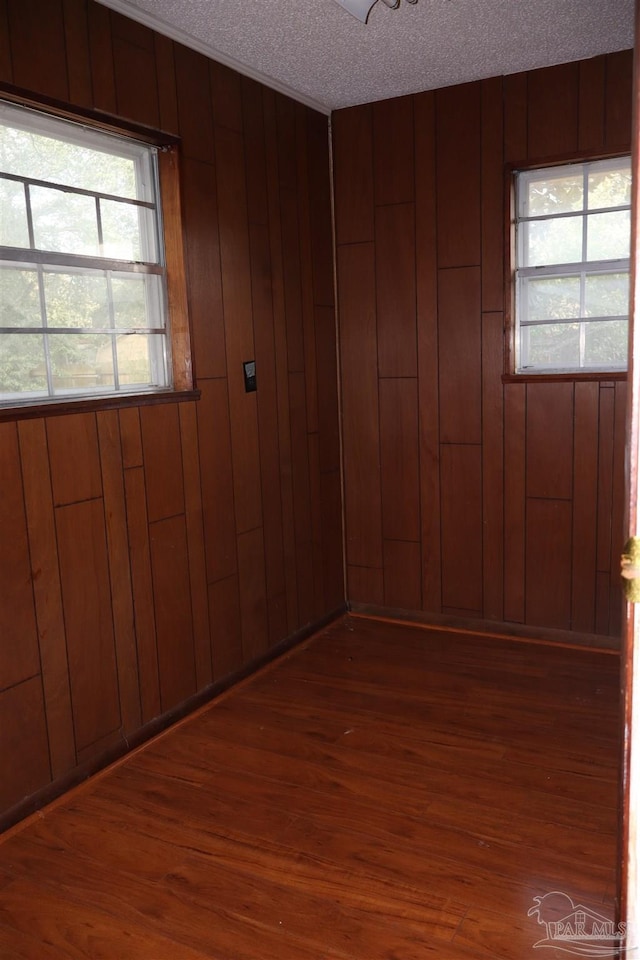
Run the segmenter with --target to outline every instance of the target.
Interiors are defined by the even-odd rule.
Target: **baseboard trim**
[[[209,707],[210,703],[259,672],[268,668],[296,647],[316,634],[347,613],[347,605],[344,604],[318,620],[305,626],[287,637],[263,654],[244,665],[238,670],[210,684],[177,706],[150,721],[129,735],[122,734],[122,739],[108,747],[104,752],[77,766],[64,775],[0,814],[0,844],[16,832],[24,829],[33,818],[45,816],[41,808],[54,806],[64,802],[70,791],[77,789],[129,758],[131,754],[147,745],[149,741],[165,734],[178,725],[191,719],[196,713]]]
[[[350,613],[355,616],[393,623],[407,623],[427,629],[446,630],[474,635],[550,644],[583,650],[588,650],[613,654],[619,654],[621,649],[621,638],[549,628],[535,627],[516,623],[486,620],[475,618],[465,618],[446,614],[426,613],[359,603],[349,602],[348,607]]]

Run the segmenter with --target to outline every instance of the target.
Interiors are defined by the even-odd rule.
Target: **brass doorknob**
[[[620,561],[621,567],[621,575],[623,579],[623,590],[626,600],[633,603],[640,602],[640,538],[631,536],[624,546]]]

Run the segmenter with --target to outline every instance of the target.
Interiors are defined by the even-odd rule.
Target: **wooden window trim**
[[[504,339],[504,371],[502,377],[502,383],[605,381],[627,381],[628,371],[600,371],[569,372],[517,373],[515,367],[515,345],[516,327],[515,296],[515,224],[516,220],[514,178],[514,172],[605,159],[611,159],[627,156],[631,149],[630,144],[628,149],[621,149],[613,152],[587,151],[508,163],[504,167],[504,209],[505,213],[504,234],[504,314],[505,318]]]
[[[31,93],[11,85],[0,83],[0,97],[23,106],[43,110],[55,116],[76,121],[86,120],[93,126],[106,132],[129,135],[158,147],[158,166],[165,254],[168,324],[168,339],[171,355],[173,386],[159,390],[116,396],[50,399],[0,408],[0,422],[62,415],[78,412],[105,410],[197,399],[199,395],[194,383],[190,328],[188,308],[181,197],[180,191],[179,138],[93,110],[72,107],[59,101],[44,97],[35,98]]]

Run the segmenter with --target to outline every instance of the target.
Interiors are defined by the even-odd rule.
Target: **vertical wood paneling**
[[[281,233],[283,262],[284,296],[288,366],[289,371],[301,372],[305,370],[304,337],[302,306],[300,245],[299,225],[296,194],[292,188],[282,188],[280,192],[281,208]]]
[[[264,542],[262,529],[258,528],[238,537],[238,576],[241,617],[242,659],[244,663],[250,662],[268,649],[268,627],[265,570],[264,565]]]
[[[609,54],[606,59],[605,143],[608,150],[629,149],[630,135],[629,125],[632,114],[631,96],[632,92],[633,53],[629,50]]]
[[[351,603],[362,603],[383,606],[384,602],[383,568],[373,568],[361,566],[347,565],[347,596]]]
[[[384,539],[420,541],[420,523],[418,410],[417,403],[417,381],[411,378],[383,379],[379,382],[381,481],[382,493],[382,529]]]
[[[151,524],[149,534],[156,617],[156,633],[161,700],[161,710],[165,712],[183,701],[196,691],[196,678],[193,636],[193,627],[190,600],[189,567],[185,517],[177,516]]]
[[[440,535],[439,413],[437,263],[435,186],[436,182],[435,119],[435,94],[431,92],[414,97],[415,130],[416,204],[416,284],[417,308],[418,399],[420,440],[420,492],[421,498],[422,592],[423,604],[426,610],[439,610],[441,602]]]
[[[111,17],[113,41],[114,67],[117,109],[119,115],[156,128],[160,126],[160,114],[158,100],[158,89],[156,79],[155,51],[152,32],[142,24],[136,23],[112,11]]]
[[[85,107],[91,107],[93,102],[93,95],[91,77],[87,8],[86,0],[63,0],[64,22],[67,70],[68,76],[69,99],[75,104]]]
[[[52,418],[47,421],[47,434],[54,502],[55,506],[99,497],[103,495],[95,414],[88,413],[65,417]]]
[[[138,467],[143,466],[142,436],[141,432],[139,408],[127,407],[119,411],[120,431],[123,464],[123,468]]]
[[[441,451],[442,515],[442,603],[444,607],[455,608],[479,615],[482,610],[483,601],[482,546],[481,445],[444,444]]]
[[[56,523],[69,664],[69,670],[77,748],[82,749],[119,728],[121,721],[118,688],[104,516],[102,501],[93,500],[57,508]]]
[[[330,175],[330,157],[328,124],[325,117],[308,110],[306,114],[307,128],[309,176],[310,215],[314,304],[322,306],[334,305],[333,233],[331,204],[326,201],[331,192]]]
[[[573,383],[553,383],[527,384],[526,444],[527,468],[527,496],[532,497],[560,499],[570,499],[572,495],[573,471]]]
[[[482,123],[481,140],[481,192],[482,311],[503,311],[504,219],[503,206],[504,196],[503,165],[503,82],[501,77],[482,81],[481,90]]]
[[[247,532],[262,524],[259,472],[259,448],[257,410],[255,394],[245,394],[242,362],[255,359],[252,322],[251,287],[247,280],[250,275],[250,260],[242,143],[240,134],[220,128],[216,135],[216,150],[218,181],[218,204],[223,285],[222,286],[227,360],[236,519],[238,533]]]
[[[340,472],[336,470],[328,473],[321,473],[320,478],[321,495],[322,527],[323,585],[326,611],[333,611],[343,604],[345,599],[345,590],[343,558],[342,493]]]
[[[156,622],[151,571],[151,564],[144,478],[144,471],[140,468],[130,468],[125,473],[125,485],[129,544],[135,615],[140,691],[143,722],[149,721],[161,713],[156,637]]]
[[[612,507],[610,576],[611,584],[611,607],[608,633],[613,636],[620,637],[622,628],[623,600],[620,582],[619,569],[619,560],[624,543],[623,536],[625,508],[625,484],[624,479],[625,463],[626,417],[627,406],[626,401],[627,383],[619,381],[615,383],[613,462],[613,500]]]
[[[505,494],[504,533],[504,621],[524,622],[525,614],[524,602],[525,578],[525,529],[526,461],[525,456],[526,388],[525,384],[510,384],[505,387],[504,398],[504,488]]]
[[[311,521],[311,552],[313,572],[313,592],[314,600],[312,614],[313,620],[317,619],[325,608],[324,593],[324,572],[322,538],[321,476],[319,462],[319,439],[317,433],[311,433],[307,435],[308,447],[310,499]]]
[[[528,76],[528,150],[530,158],[540,160],[550,156],[568,154],[577,150],[578,138],[578,92],[579,68],[577,63],[569,63],[530,72]]]
[[[182,403],[179,410],[186,516],[190,587],[194,637],[194,649],[197,689],[201,689],[212,681],[212,676],[208,598],[204,541],[202,500],[200,482],[200,466],[196,406],[192,403]]]
[[[614,413],[615,391],[612,385],[600,387],[599,412],[600,435],[598,451],[598,507],[597,530],[597,553],[596,560],[598,572],[608,572],[610,563],[612,535],[614,441]]]
[[[0,777],[0,808],[5,810],[47,784],[51,778],[47,740],[47,730],[40,677],[34,677],[0,694],[0,752],[4,772],[11,774]]]
[[[595,632],[596,538],[598,457],[598,384],[586,382],[575,384],[574,465],[572,557],[572,629]]]
[[[507,163],[526,160],[527,152],[528,107],[527,98],[527,73],[519,73],[504,77],[504,158]]]
[[[148,518],[150,523],[184,513],[184,488],[182,470],[181,442],[178,409],[176,405],[163,404],[156,406],[148,406],[141,409],[141,424],[145,472]]]
[[[307,429],[308,433],[316,433],[318,429],[318,395],[313,280],[310,216],[309,183],[306,126],[305,118],[306,112],[302,105],[296,105],[296,145],[297,163],[299,244],[300,252],[301,304],[302,316]]]
[[[210,380],[200,382],[201,396],[197,409],[200,450],[200,461],[207,570],[207,579],[209,583],[228,577],[236,572],[236,543],[232,467],[228,400],[225,380]]]
[[[197,378],[220,377],[226,376],[226,356],[222,300],[222,293],[215,171],[212,165],[185,158],[183,162],[184,179],[183,194],[183,207],[186,235],[185,247],[188,275],[188,298],[195,357],[195,370]]]
[[[578,146],[580,150],[596,150],[602,147],[604,142],[605,106],[605,76],[606,60],[604,55],[580,62],[579,67],[578,139]]]
[[[436,92],[437,144],[437,194],[438,214],[437,221],[438,263],[440,267],[457,267],[481,264],[481,85],[477,83],[444,88]]]
[[[422,605],[421,584],[421,557],[420,542],[414,542],[391,540],[384,540],[384,604],[390,607],[413,611],[420,610]]]
[[[569,629],[571,622],[571,504],[565,501],[529,499],[527,501],[526,574],[526,622],[540,626]]]
[[[214,158],[213,123],[210,91],[208,61],[204,56],[177,43],[174,50],[176,85],[182,151],[184,156],[207,162],[213,162]]]
[[[54,777],[59,777],[74,766],[76,758],[67,654],[50,475],[44,421],[38,419],[22,421],[19,426],[20,451],[34,593],[35,599],[42,674],[52,772]]]
[[[238,583],[238,577],[235,575],[218,581],[209,586],[209,604],[212,627],[212,663],[214,680],[219,679],[238,669],[242,664],[241,616]]]
[[[442,443],[479,443],[481,439],[481,281],[479,267],[440,270],[438,284],[438,303],[439,307],[438,334],[440,432]]]
[[[243,129],[242,116],[241,77],[237,72],[218,62],[212,61],[210,65],[211,90],[214,125],[226,128],[241,133]]]
[[[504,467],[503,390],[501,381],[504,334],[502,313],[484,313],[482,320],[482,480],[483,512],[483,554],[484,618],[502,620],[503,615],[504,523]]]
[[[376,209],[375,222],[377,336],[378,340],[378,369],[380,377],[415,377],[417,373],[415,241],[414,204],[399,204]]]
[[[392,99],[381,100],[373,104],[373,143],[374,199],[377,205],[406,203],[414,200],[413,102],[413,97],[406,96]]]
[[[116,113],[116,95],[110,15],[110,11],[101,4],[89,3],[87,9],[88,13],[89,35],[93,97],[93,107],[112,113]]]
[[[123,730],[129,734],[141,726],[141,708],[139,688],[138,666],[126,518],[126,508],[118,416],[117,411],[105,411],[97,414],[97,421],[104,492],[104,503],[114,628],[115,645],[117,657],[118,684]]]
[[[0,429],[0,544],[10,545],[10,549],[0,551],[0,677],[0,691],[40,673],[40,665],[33,593],[31,581],[31,568],[16,425],[11,423],[2,423]]]
[[[65,35],[62,0],[8,0],[9,27],[13,67],[13,81],[17,86],[65,101],[68,95],[66,64]]]
[[[319,465],[321,472],[338,470],[340,463],[339,418],[338,396],[335,389],[338,373],[336,347],[335,312],[333,306],[315,306],[316,351],[318,392]]]
[[[247,77],[242,77],[241,86],[242,108],[242,127],[245,149],[245,160],[248,220],[250,224],[267,225],[269,221],[267,183],[266,148],[262,90],[260,84]]]
[[[153,33],[154,45],[160,126],[162,130],[175,135],[179,133],[178,109],[176,87],[174,55],[174,42],[163,34]]]
[[[11,58],[10,40],[8,20],[8,0],[0,0],[0,78],[4,82],[12,83],[13,79],[13,74]]]
[[[344,246],[338,250],[339,306],[342,371],[343,433],[345,486],[346,554],[348,563],[357,566],[382,566],[381,503],[377,361],[374,291],[374,252],[370,244]]]
[[[289,379],[290,412],[294,517],[297,567],[298,604],[300,623],[310,622],[313,608],[313,571],[311,561],[312,534],[308,447],[305,408],[305,387],[303,374],[291,372]]]
[[[372,106],[365,106],[336,111],[332,118],[334,157],[334,169],[336,220],[336,239],[338,244],[345,244],[372,241],[374,236],[373,135]]]

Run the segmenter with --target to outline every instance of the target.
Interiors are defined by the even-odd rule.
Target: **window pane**
[[[555,176],[548,173],[541,179],[529,180],[526,196],[527,209],[524,215],[533,217],[537,216],[578,211],[583,209],[584,202],[583,193],[583,176],[581,172],[563,173],[558,172]]]
[[[23,184],[8,180],[0,179],[0,208],[2,212],[0,218],[0,246],[30,247],[24,188]]]
[[[526,319],[530,321],[539,321],[547,319],[566,319],[580,316],[580,277],[547,277],[539,279],[530,279],[525,282],[526,302]]]
[[[48,337],[54,392],[79,391],[90,391],[102,388],[107,390],[114,385],[113,361],[111,339],[108,335],[82,334],[78,335],[52,335]]]
[[[37,249],[94,256],[98,254],[98,241],[96,208],[94,198],[66,193],[62,191],[40,187],[32,187],[30,191],[33,217],[35,245]]]
[[[580,326],[578,322],[570,324],[553,324],[522,328],[523,351],[522,366],[545,367],[579,367],[580,355]]]
[[[629,277],[627,273],[588,275],[585,280],[585,316],[589,317],[606,316],[617,316],[628,315],[629,305]]]
[[[582,217],[570,217],[556,220],[536,221],[522,224],[521,227],[524,244],[523,252],[525,259],[521,266],[533,266],[549,264],[582,262]]]
[[[164,383],[164,377],[159,373],[164,367],[162,355],[156,356],[155,352],[161,347],[160,338],[156,336],[140,335],[133,334],[117,337],[117,350],[119,379],[122,386],[133,385],[158,384]]]
[[[9,327],[38,327],[42,326],[38,285],[37,270],[33,268],[3,264],[0,268],[0,326]]]
[[[618,211],[618,212],[595,214],[588,217],[587,228],[587,261],[628,258],[630,250],[630,211]]]
[[[135,162],[132,158],[120,157],[42,134],[5,125],[0,140],[0,171],[21,176],[28,176],[33,179],[62,184],[78,188],[128,197],[132,199],[136,198],[136,177]],[[65,124],[58,121],[58,128],[64,133]]]
[[[106,278],[102,273],[86,271],[78,273],[67,273],[60,271],[47,271],[44,275],[45,298],[47,314],[47,326],[52,327],[95,329],[111,327],[108,304],[108,292]]]
[[[631,201],[631,171],[628,164],[624,169],[616,169],[590,173],[588,177],[588,205],[590,209],[629,205]]]
[[[112,293],[114,308],[115,326],[127,328],[146,327],[151,325],[147,317],[145,290],[146,280],[153,278],[138,277],[124,278],[120,276],[112,278]]]
[[[47,395],[46,364],[42,334],[7,334],[0,341],[0,399],[6,399],[6,395],[23,394]]]
[[[103,255],[108,257],[132,261],[158,262],[158,256],[154,225],[153,211],[134,205],[103,200],[100,204],[103,236]]]
[[[596,321],[585,324],[585,364],[589,366],[612,366],[622,368],[626,367],[627,353],[628,323],[624,321]]]

